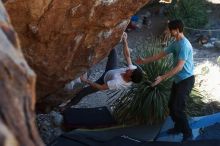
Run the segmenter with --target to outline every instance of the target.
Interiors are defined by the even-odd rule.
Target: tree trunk
[[[10,24],[9,20],[1,0],[0,3],[0,146],[42,146],[44,145],[38,134],[37,129],[35,125],[35,88],[35,83],[36,77],[34,72],[30,69],[25,60],[21,52],[16,34]]]

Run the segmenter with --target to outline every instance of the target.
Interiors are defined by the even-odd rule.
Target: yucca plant
[[[141,65],[141,67],[145,73],[143,81],[140,84],[134,85],[128,90],[120,91],[113,93],[111,97],[117,94],[120,96],[116,101],[115,99],[113,103],[114,111],[114,115],[120,122],[125,123],[156,123],[164,119],[168,114],[167,104],[169,99],[170,89],[172,83],[171,79],[164,81],[155,87],[151,87],[151,83],[155,80],[156,77],[165,73],[172,68],[172,62],[169,56],[163,59],[149,64]],[[139,53],[143,56],[151,56],[158,53],[163,49],[161,46],[161,41],[155,39],[150,41],[146,41],[142,43],[138,46],[140,51]]]

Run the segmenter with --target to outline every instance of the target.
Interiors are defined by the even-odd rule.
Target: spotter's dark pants
[[[188,78],[183,80],[178,83],[173,83],[171,91],[171,94],[168,106],[170,111],[170,115],[174,123],[174,128],[177,130],[182,132],[184,136],[185,135],[191,135],[192,133],[192,131],[190,127],[188,122],[186,112],[185,114],[186,101],[194,85],[195,80],[194,76],[192,76]]]

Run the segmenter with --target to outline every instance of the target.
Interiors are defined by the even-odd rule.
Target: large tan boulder
[[[97,63],[107,56],[109,52],[118,42],[122,34],[129,22],[130,17],[150,0],[70,0],[8,0],[5,4],[12,20],[13,25],[19,36],[24,55],[31,67],[33,68],[37,75],[37,93],[38,97],[44,97],[62,87],[64,84],[77,77],[88,70],[91,66]]]
[[[38,134],[37,129],[35,125],[35,102],[36,98],[35,93],[35,86],[36,76],[34,72],[30,69],[25,60],[21,52],[20,46],[15,32],[10,24],[9,19],[3,6],[0,0],[0,116],[0,146],[44,146]]]

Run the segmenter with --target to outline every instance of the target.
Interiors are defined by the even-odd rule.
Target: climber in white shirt
[[[108,60],[107,62],[105,71],[101,77],[95,82],[93,82],[87,79],[82,76],[80,77],[81,81],[88,84],[90,86],[85,87],[73,97],[69,104],[70,105],[74,105],[78,103],[84,96],[94,93],[101,90],[106,90],[110,89],[111,90],[124,88],[129,87],[133,83],[137,83],[141,82],[143,74],[141,69],[140,69],[133,65],[131,60],[130,53],[127,40],[127,34],[123,32],[122,40],[124,45],[123,52],[126,61],[128,66],[123,68],[117,68],[117,62],[118,62],[116,49],[112,49],[109,55],[108,56]]]

